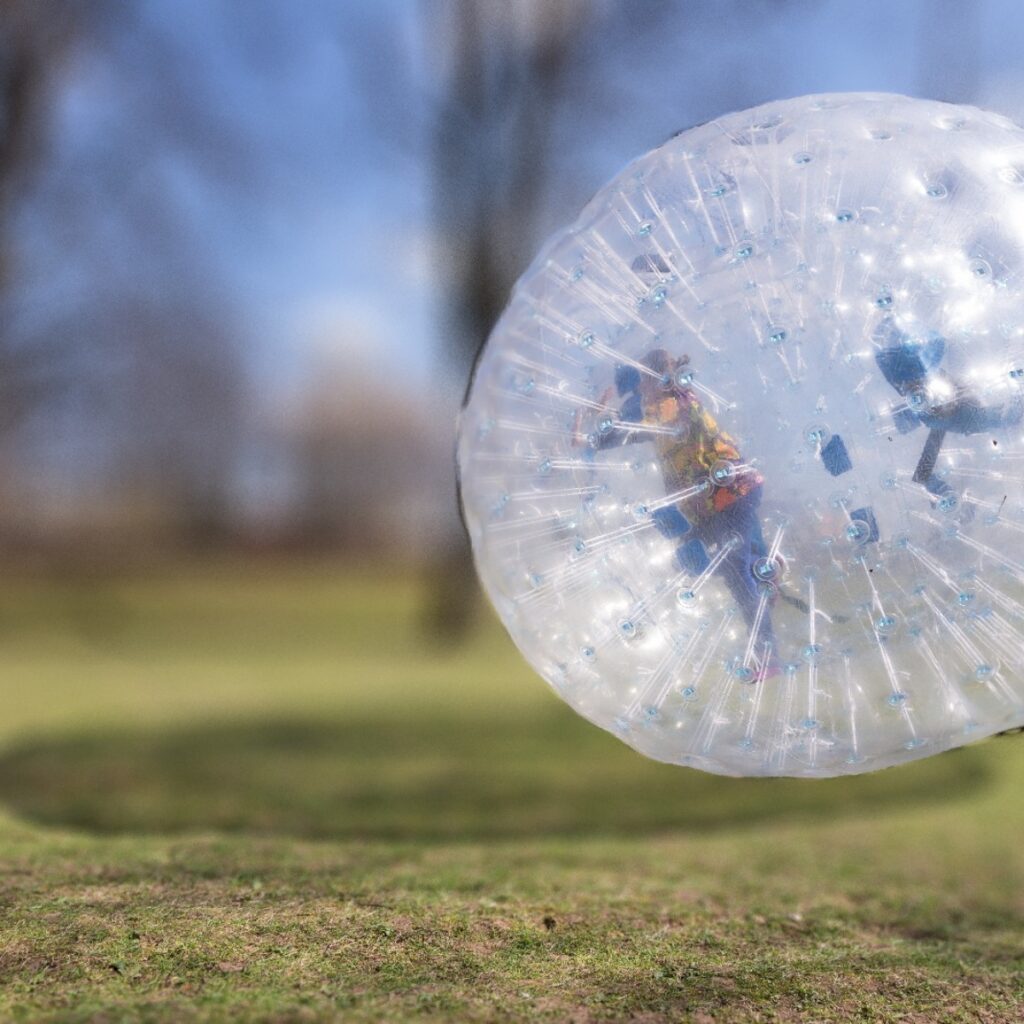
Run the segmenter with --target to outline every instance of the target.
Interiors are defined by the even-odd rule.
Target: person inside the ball
[[[765,480],[753,466],[744,463],[736,441],[722,429],[697,396],[688,355],[674,357],[663,348],[649,351],[639,363],[616,366],[614,388],[607,391],[599,404],[608,408],[615,391],[622,400],[615,423],[603,416],[594,432],[581,434],[583,411],[579,410],[574,427],[574,444],[586,443],[595,450],[653,440],[668,496],[678,499],[652,513],[655,524],[665,537],[679,540],[675,558],[681,570],[698,577],[713,564],[744,617],[748,629],[757,631],[754,646],[758,662],[757,678],[765,679],[778,673],[769,607],[761,598],[772,585],[756,575],[754,567],[768,558],[759,512]]]
[[[935,473],[936,464],[946,433],[967,435],[995,431],[1019,424],[1024,416],[1024,397],[1018,391],[1009,402],[988,406],[983,404],[973,389],[957,381],[939,367],[946,352],[946,340],[933,331],[922,338],[914,336],[899,326],[891,316],[885,316],[874,331],[875,361],[886,380],[905,401],[893,412],[897,427],[903,434],[923,425],[929,428],[929,434],[913,475],[914,482],[922,485],[934,497],[934,503],[946,508],[953,507],[959,502],[950,484]]]

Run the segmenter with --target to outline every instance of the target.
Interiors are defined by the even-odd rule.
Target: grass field
[[[490,624],[465,649],[443,657],[424,648],[416,636],[414,583],[291,568],[182,571],[148,579],[8,582],[0,599],[0,1019],[82,1021],[189,1020],[810,1021],[1020,1021],[1024,1011],[1024,739],[1005,738],[872,776],[831,782],[721,779],[647,762],[560,705]]]

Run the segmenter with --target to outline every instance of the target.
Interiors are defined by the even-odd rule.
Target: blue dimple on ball
[[[820,455],[822,462],[829,473],[833,476],[839,476],[851,470],[853,465],[844,441],[839,434],[834,434],[827,444],[821,450]]]
[[[880,535],[877,520],[873,511],[870,507],[864,507],[851,511],[850,516],[851,523],[856,524],[864,524],[867,530],[867,533],[863,543],[877,542],[880,538]]]

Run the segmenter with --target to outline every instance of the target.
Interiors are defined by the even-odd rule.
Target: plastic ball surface
[[[633,163],[596,195],[573,226],[551,239],[518,284],[479,361],[461,420],[458,453],[464,511],[484,587],[511,636],[531,664],[576,711],[653,758],[724,774],[826,776],[874,770],[957,746],[1024,723],[1024,129],[979,109],[878,94],[802,97],[727,116],[684,132]]]

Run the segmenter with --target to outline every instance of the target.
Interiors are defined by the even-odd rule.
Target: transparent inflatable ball
[[[480,576],[499,617],[530,664],[579,713],[652,758],[724,774],[829,776],[870,770],[933,754],[1024,723],[1024,131],[1003,117],[972,108],[886,95],[826,95],[768,104],[684,131],[633,163],[596,195],[573,226],[551,239],[518,284],[479,361],[461,420],[458,450],[462,499]]]

